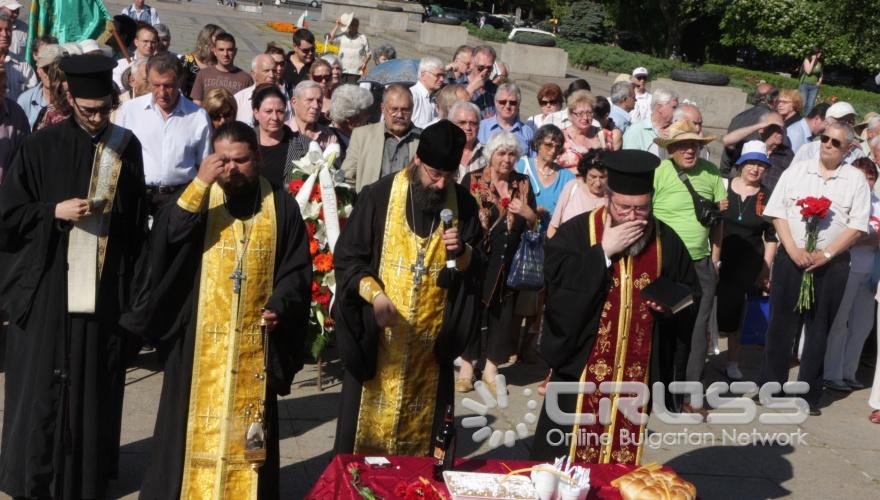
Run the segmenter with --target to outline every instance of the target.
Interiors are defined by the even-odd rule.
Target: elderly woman
[[[868,234],[861,237],[850,249],[850,269],[847,282],[839,308],[828,335],[828,341],[824,364],[824,387],[834,390],[845,392],[865,388],[864,384],[857,380],[856,374],[863,347],[868,336],[871,332],[874,308],[874,285],[871,278],[878,246],[878,236],[880,209],[880,201],[874,193],[874,189],[878,176],[878,168],[872,160],[863,157],[854,161],[852,165],[863,173],[871,190],[871,210]]]
[[[66,76],[60,68],[60,58],[59,61],[54,62],[43,68],[43,70],[49,82],[49,103],[37,117],[33,127],[33,132],[61,122],[65,120],[72,115],[73,110],[67,98],[67,91]],[[118,106],[118,96],[114,96],[114,101]]]
[[[332,84],[332,68],[330,64],[325,61],[317,58],[312,64],[309,70],[309,79],[316,82],[322,90],[323,98],[321,113],[325,123],[329,123],[329,108],[332,94],[335,88]]]
[[[535,157],[529,158],[523,157],[517,162],[516,167],[517,172],[527,175],[530,181],[532,190],[535,194],[537,206],[537,212],[541,221],[541,230],[546,231],[561,194],[568,182],[575,179],[575,175],[568,171],[560,168],[556,160],[562,150],[564,139],[562,131],[554,125],[547,124],[539,128],[533,137],[531,147],[536,153]]]
[[[321,60],[323,60],[330,64],[331,68],[331,85],[334,89],[341,84],[342,71],[342,67],[338,57],[335,54],[329,53],[321,56]]]
[[[295,134],[285,123],[285,117],[287,109],[287,100],[281,90],[277,86],[270,84],[264,84],[257,87],[254,92],[252,98],[253,115],[259,142],[260,172],[276,189],[282,187],[286,181],[285,177],[290,169],[292,162],[300,158],[308,149],[309,139],[303,135]]]
[[[564,100],[562,90],[556,83],[547,83],[540,88],[537,94],[537,99],[541,112],[529,118],[528,121],[532,123],[536,129],[545,124],[553,124],[561,128],[561,118],[559,112],[562,108]]]
[[[213,53],[213,45],[217,35],[225,31],[215,24],[207,24],[198,32],[196,43],[194,49],[191,53],[185,54],[182,58],[183,70],[183,81],[181,87],[181,91],[184,95],[189,96],[198,73],[202,69],[215,64],[216,59]]]
[[[579,160],[583,155],[592,150],[606,150],[611,145],[606,143],[604,135],[600,129],[593,124],[595,98],[589,91],[579,90],[572,93],[567,100],[567,108],[571,125],[562,131],[565,137],[564,150],[557,161],[564,168],[569,169],[572,173],[576,172]]]
[[[458,392],[469,392],[473,387],[474,366],[480,358],[485,357],[485,365],[482,371],[482,380],[495,394],[495,378],[498,372],[498,365],[506,362],[515,349],[511,338],[516,292],[506,286],[507,274],[524,231],[535,226],[538,220],[535,197],[527,177],[515,171],[514,166],[522,152],[519,140],[511,133],[504,131],[492,137],[485,148],[489,164],[483,169],[467,174],[463,181],[477,201],[479,209],[479,219],[484,231],[484,239],[480,250],[487,256],[482,297],[487,330],[485,342],[478,336],[465,349],[456,386]]]
[[[354,129],[367,123],[370,108],[373,104],[372,94],[367,90],[356,85],[346,84],[338,87],[332,97],[329,109],[329,115],[332,125],[332,129],[341,147],[341,153],[338,161],[338,165],[343,160]]]
[[[799,91],[792,89],[784,89],[780,91],[776,109],[783,117],[786,129],[793,124],[802,118],[801,114],[803,110],[803,102],[802,97]]]
[[[204,109],[208,113],[214,129],[225,123],[234,121],[237,114],[237,104],[232,94],[227,90],[223,88],[216,88],[210,90],[206,95],[203,104]]]
[[[466,138],[465,146],[461,158],[457,177],[459,181],[463,181],[467,173],[482,169],[486,166],[487,160],[483,153],[484,146],[479,142],[477,137],[480,121],[480,111],[478,106],[468,101],[459,101],[452,106],[449,112],[449,120],[464,131]]]
[[[381,45],[373,51],[373,58],[376,65],[382,64],[383,63],[397,58],[396,51],[394,47],[388,44]]]
[[[763,141],[750,141],[743,145],[743,152],[736,164],[740,173],[728,184],[728,207],[723,212],[723,235],[718,285],[716,290],[717,302],[717,323],[719,332],[727,335],[728,343],[726,375],[732,380],[740,380],[743,376],[738,366],[739,336],[747,294],[768,287],[769,273],[777,248],[772,224],[762,217],[764,207],[769,199],[770,191],[761,184],[761,178],[770,164]]]
[[[591,211],[607,203],[606,191],[607,179],[607,171],[600,158],[600,152],[592,151],[581,158],[578,164],[578,175],[576,179],[568,182],[560,195],[547,230],[547,236],[552,237],[561,225],[568,220],[577,215]]]

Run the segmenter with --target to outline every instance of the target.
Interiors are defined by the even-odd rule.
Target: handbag
[[[692,198],[696,217],[699,223],[708,228],[712,228],[722,220],[723,215],[714,202],[705,198],[697,193],[693,187],[686,173],[682,171],[678,171],[678,177],[684,184],[688,190]]]
[[[509,288],[520,291],[527,290],[538,290],[544,287],[544,277],[543,273],[544,253],[542,233],[535,230],[529,230],[522,233],[520,244],[513,258],[510,270],[507,277],[506,284]]]

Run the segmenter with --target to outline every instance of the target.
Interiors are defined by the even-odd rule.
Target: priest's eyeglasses
[[[652,207],[650,203],[643,205],[620,205],[616,203],[612,200],[608,200],[610,204],[618,214],[622,216],[626,216],[634,213],[637,215],[646,215],[650,212]]]

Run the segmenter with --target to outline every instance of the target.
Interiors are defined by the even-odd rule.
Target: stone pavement
[[[667,463],[696,484],[703,499],[778,498],[791,495],[796,498],[874,498],[880,486],[880,450],[879,427],[868,422],[867,389],[843,397],[826,394],[822,416],[809,418],[799,426],[697,424],[682,428],[665,425],[652,416],[648,426],[654,435],[665,438],[673,432],[684,432],[715,444],[694,445],[664,442],[645,450],[644,462]],[[279,402],[281,449],[281,489],[283,500],[302,498],[331,458],[339,399],[341,366],[337,360],[324,364],[324,391],[316,391],[316,365],[310,364],[296,376],[292,394]],[[159,1],[152,4],[173,33],[172,51],[190,51],[200,26],[213,22],[232,32],[240,43],[239,65],[246,68],[252,56],[263,48],[268,40],[276,40],[289,47],[289,35],[268,30],[265,21],[296,20],[301,10],[267,7],[262,15],[236,13],[209,0],[195,0],[190,3]],[[161,368],[155,353],[142,353],[135,367],[128,370],[124,410],[119,480],[112,482],[108,495],[113,498],[136,498],[141,478],[147,463],[162,379]],[[542,404],[534,389],[546,373],[544,366],[521,363],[501,369],[510,386],[510,405],[507,411],[490,413],[490,426],[503,430],[513,428],[533,406]],[[464,456],[486,458],[527,458],[533,437],[512,446],[490,449],[487,443],[473,443],[469,430],[459,427],[459,453]],[[447,59],[451,52],[419,47],[416,33],[370,33],[373,45],[382,40],[394,44],[400,57],[419,57],[429,52]],[[806,444],[762,444],[749,434],[754,430],[760,432],[788,433],[800,431]],[[744,345],[741,366],[747,379],[756,377],[760,363],[761,347]],[[570,70],[570,78],[587,77],[597,94],[606,94],[614,75]],[[711,357],[706,372],[706,382],[723,380],[724,353]],[[525,116],[535,112],[534,94],[543,79],[525,80]],[[721,440],[735,431],[746,435],[745,444],[735,447]],[[458,395],[456,409],[458,418],[471,415]],[[869,382],[874,370],[863,365],[859,375],[863,382]],[[126,4],[115,0],[106,2],[112,13],[119,12]],[[312,21],[316,31],[329,32],[330,24]],[[479,400],[475,392],[463,396]],[[522,82],[521,74],[512,76]],[[0,374],[0,386],[6,380]]]

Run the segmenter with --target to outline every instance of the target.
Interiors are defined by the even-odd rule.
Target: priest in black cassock
[[[136,264],[146,242],[146,214],[141,145],[131,132],[108,122],[117,101],[111,74],[115,61],[100,55],[71,56],[63,61],[73,115],[67,120],[29,136],[16,156],[0,189],[0,305],[9,314],[2,444],[0,455],[0,489],[13,497],[40,498],[100,498],[117,469],[125,369],[123,358],[125,337],[116,323],[128,307]]]
[[[603,382],[638,382],[646,384],[659,380],[667,383],[679,377],[673,371],[673,359],[688,353],[675,353],[677,332],[690,332],[693,320],[693,306],[672,315],[667,308],[642,297],[640,291],[660,276],[689,287],[694,298],[699,296],[699,288],[689,254],[676,233],[651,215],[653,173],[660,160],[651,154],[634,149],[603,153],[602,160],[608,171],[607,205],[566,221],[546,246],[544,267],[546,291],[544,332],[538,350],[554,372],[546,397],[553,398],[553,382],[593,382],[597,387]],[[618,410],[618,397],[597,390],[592,394],[561,394],[556,397],[563,412],[598,416],[595,425],[561,425],[548,417],[546,402],[538,422],[531,454],[533,460],[548,461],[564,455],[577,462],[639,464],[642,447],[620,438],[628,434],[635,443],[645,427],[629,421]],[[611,421],[605,426],[599,422],[599,402],[603,397],[611,400]]]
[[[413,162],[403,170],[362,189],[352,214],[337,243],[334,261],[337,279],[336,311],[337,340],[345,372],[335,444],[336,453],[395,455],[424,455],[429,452],[431,441],[442,420],[446,407],[454,402],[453,360],[461,353],[478,326],[480,264],[482,259],[475,250],[482,238],[475,199],[454,181],[465,142],[464,133],[447,119],[425,128]],[[441,211],[451,216],[449,223],[442,220]]]
[[[258,143],[254,130],[239,122],[229,122],[214,130],[212,141],[214,152],[202,163],[197,176],[180,195],[176,203],[166,206],[158,215],[152,230],[151,268],[146,297],[123,322],[129,330],[150,336],[165,360],[163,386],[155,428],[151,461],[140,492],[141,499],[273,499],[279,497],[279,467],[277,397],[289,394],[293,376],[300,369],[311,294],[311,265],[307,235],[296,200],[283,190],[273,190],[267,180],[259,175]]]

